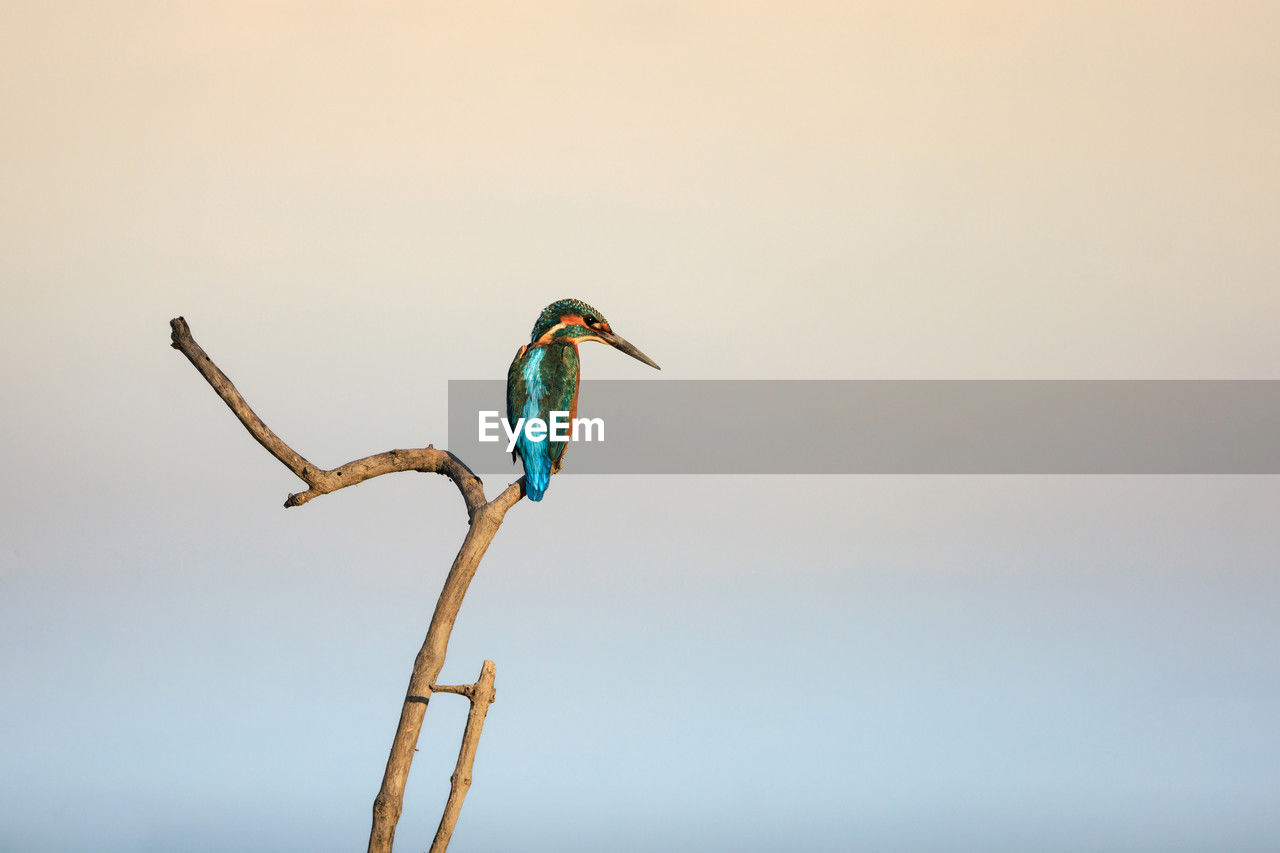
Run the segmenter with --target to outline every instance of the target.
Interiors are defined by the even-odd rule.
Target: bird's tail
[[[549,455],[550,445],[546,440],[536,441],[528,439],[527,435],[522,434],[515,445],[521,459],[525,473],[525,494],[531,501],[540,501],[549,485],[553,465]]]
[[[525,486],[526,496],[533,501],[541,501],[549,484],[550,476],[549,468],[541,468],[541,466],[529,466],[530,470],[526,470]]]

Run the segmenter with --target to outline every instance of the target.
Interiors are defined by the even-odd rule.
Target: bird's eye
[[[593,326],[597,324],[598,320],[594,315],[588,315],[583,318],[586,325]]]

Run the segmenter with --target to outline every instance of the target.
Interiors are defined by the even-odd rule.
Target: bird
[[[661,369],[658,364],[612,330],[610,324],[598,310],[578,299],[561,299],[547,306],[540,314],[533,328],[529,343],[521,346],[510,366],[507,381],[507,422],[513,430],[520,419],[538,418],[547,423],[551,412],[568,411],[570,420],[576,418],[580,365],[578,344],[588,341],[605,343],[656,369]],[[513,461],[519,456],[525,472],[525,493],[533,501],[541,501],[548,487],[551,475],[561,470],[568,441],[551,439],[549,434],[539,440],[531,439],[525,430],[520,430],[512,455]]]

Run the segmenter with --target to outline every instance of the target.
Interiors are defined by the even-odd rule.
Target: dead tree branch
[[[460,692],[470,700],[471,705],[460,748],[455,770],[451,777],[451,790],[436,834],[429,853],[444,853],[449,843],[464,801],[472,781],[472,770],[483,725],[490,705],[495,699],[494,683],[496,668],[492,661],[485,660],[476,683],[458,688],[456,692]],[[436,687],[436,692],[441,692],[441,687]],[[447,688],[451,693],[456,688]]]
[[[172,346],[184,354],[257,441],[291,471],[309,486],[307,490],[289,495],[285,507],[301,506],[314,498],[384,474],[411,471],[439,473],[449,477],[459,489],[470,517],[487,502],[481,481],[462,461],[448,451],[432,447],[392,450],[352,461],[333,469],[323,469],[311,463],[283,441],[258,417],[234,385],[207,355],[194,339],[184,318],[179,317],[170,321]]]
[[[372,853],[389,853],[403,805],[403,794],[430,695],[434,691],[461,693],[471,700],[472,706],[450,795],[432,851],[444,851],[470,782],[471,767],[485,713],[493,699],[494,665],[487,660],[475,685],[457,687],[434,685],[444,664],[449,638],[466,592],[484,554],[510,508],[524,496],[523,479],[512,483],[492,501],[487,501],[481,481],[461,460],[446,450],[424,448],[392,450],[358,459],[332,469],[318,468],[286,444],[256,414],[235,387],[195,341],[184,318],[171,319],[171,345],[185,355],[256,440],[309,487],[288,497],[285,507],[300,506],[317,497],[384,474],[408,471],[440,473],[450,478],[460,491],[470,520],[468,531],[447,575],[422,646],[417,655],[379,793],[374,801],[372,825],[368,849]]]
[[[472,516],[471,525],[446,579],[422,647],[417,656],[380,791],[374,803],[374,819],[368,850],[372,853],[384,853],[391,850],[395,828],[403,806],[403,793],[432,687],[443,665],[452,628],[468,587],[483,556],[508,510],[523,496],[522,482],[514,482],[496,498],[483,506]]]

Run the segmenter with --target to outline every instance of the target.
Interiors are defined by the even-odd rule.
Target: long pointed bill
[[[659,365],[626,340],[612,332],[599,331],[595,333],[606,343],[616,348],[630,356],[656,369],[661,369]]]

